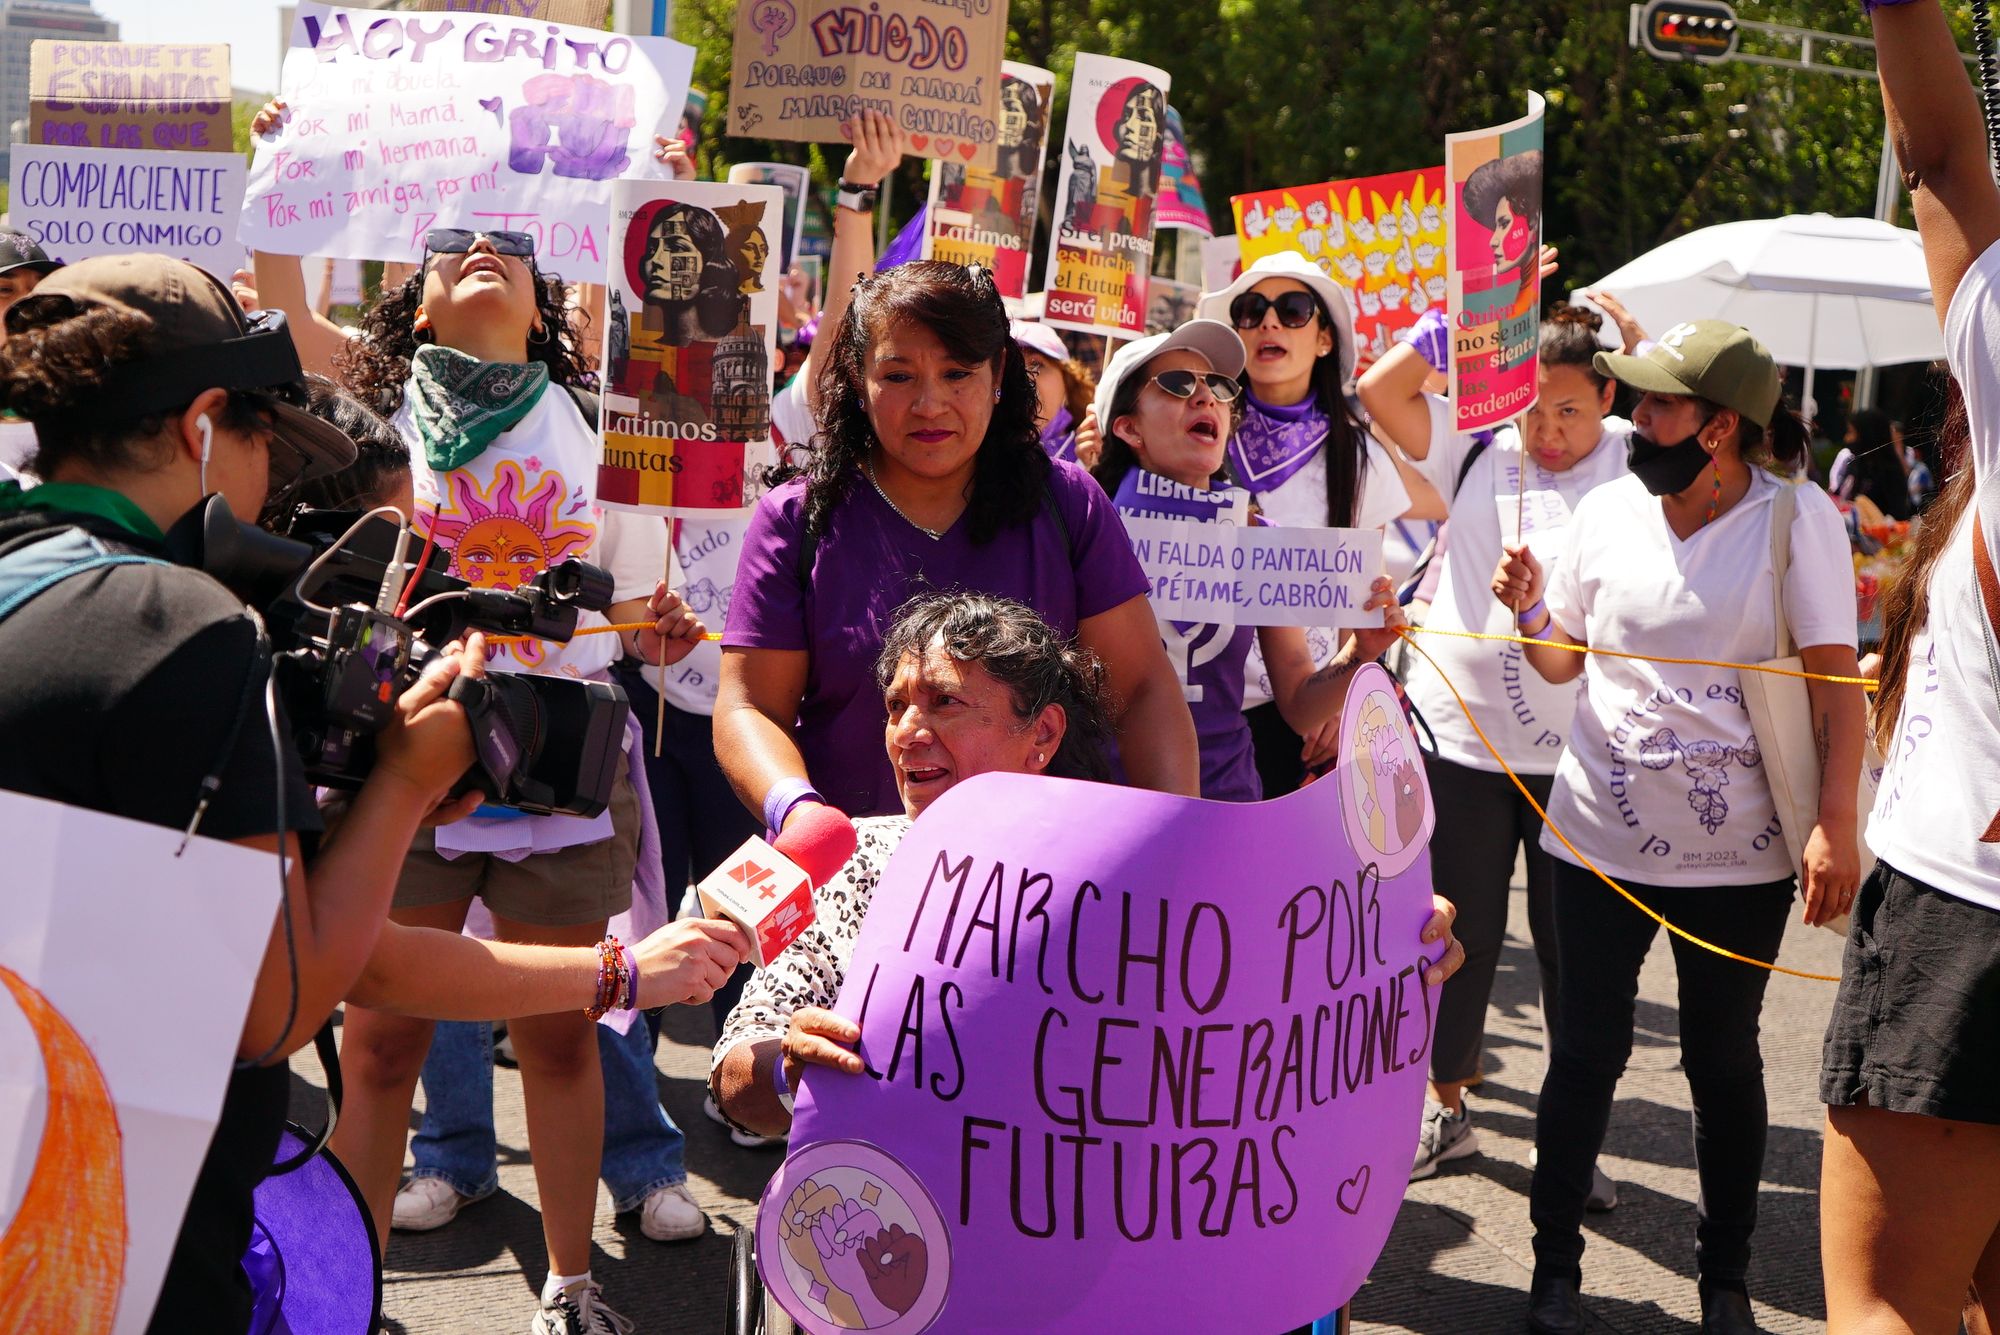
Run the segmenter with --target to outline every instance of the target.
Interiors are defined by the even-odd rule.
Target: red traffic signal
[[[1672,60],[1719,61],[1728,59],[1737,49],[1739,34],[1736,16],[1731,6],[1718,0],[1648,0],[1641,14],[1641,30],[1644,47],[1656,57]]]

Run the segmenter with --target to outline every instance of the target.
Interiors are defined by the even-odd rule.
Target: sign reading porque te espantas
[[[1151,583],[1154,612],[1163,619],[1190,622],[1219,622],[1256,626],[1381,626],[1382,612],[1362,610],[1382,565],[1380,530],[1246,526],[1125,514],[1123,520],[1135,552]]]
[[[81,148],[16,144],[11,153],[9,214],[15,225],[32,234],[51,258],[66,263],[110,253],[153,252],[183,258],[225,280],[241,262],[243,252],[234,238],[245,192],[245,165],[237,154]]]
[[[678,42],[471,13],[387,13],[302,4],[296,17],[281,84],[292,113],[279,131],[258,141],[240,235],[250,248],[286,254],[420,261],[425,233],[437,226],[518,230],[533,236],[543,271],[595,279],[606,262],[611,181],[653,173],[652,137],[673,131],[686,96],[694,49]]]
[[[1388,674],[1369,664],[1353,678],[1336,773],[1282,800],[1250,804],[1206,802],[1121,787],[1006,774],[979,775],[945,795],[910,828],[875,891],[834,1010],[858,1023],[866,1075],[806,1068],[788,1156],[758,1210],[758,1262],[770,1292],[813,1335],[844,1331],[1264,1331],[1288,1329],[1342,1304],[1367,1274],[1396,1216],[1417,1131],[1435,1000],[1425,976],[1441,949],[1419,939],[1430,910],[1428,782]]]
[[[225,153],[233,150],[230,52],[227,44],[154,44],[36,40],[30,48],[29,143],[116,149],[186,150]]]

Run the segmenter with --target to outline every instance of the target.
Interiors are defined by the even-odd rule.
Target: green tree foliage
[[[1884,128],[1874,81],[1735,63],[1702,65],[1663,62],[1627,44],[1628,8],[1617,0],[1417,0],[1353,0],[1013,0],[1007,57],[1051,68],[1058,78],[1055,126],[1064,124],[1071,64],[1080,49],[1157,64],[1173,76],[1172,100],[1185,118],[1212,216],[1227,230],[1230,196],[1244,191],[1433,165],[1442,161],[1444,134],[1508,120],[1524,111],[1527,90],[1549,99],[1546,236],[1563,249],[1568,280],[1586,281],[1686,230],[1719,222],[1816,210],[1852,215],[1872,212]],[[695,83],[711,92],[702,153],[704,171],[723,176],[730,161],[804,161],[827,189],[845,156],[843,148],[726,138],[733,0],[677,0],[678,36],[697,47]],[[1866,35],[1866,21],[1852,0],[1757,0],[1737,6],[1743,19]],[[924,196],[923,165],[904,167],[893,194],[899,224]],[[1791,58],[1797,47],[1746,32],[1744,51]],[[1851,48],[1825,58],[1865,68],[1873,57]],[[1969,50],[1969,9],[1955,4],[1964,47]],[[1045,201],[1052,197],[1059,154],[1052,152]]]

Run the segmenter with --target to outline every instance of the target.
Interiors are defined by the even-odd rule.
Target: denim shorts
[[[1843,976],[1824,1046],[1820,1093],[1822,1102],[1835,1106],[1865,1105],[1950,1120],[2000,1125],[2000,913],[1920,883],[1879,862],[1857,897],[1843,963]]]

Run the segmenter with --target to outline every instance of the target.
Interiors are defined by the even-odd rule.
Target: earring
[[[1045,764],[1045,758],[1044,753],[1038,751],[1035,755],[1035,762],[1037,765],[1041,765]]]
[[[551,335],[545,325],[539,325],[530,331],[527,342],[530,347],[539,347],[546,346],[551,340]]]
[[[994,402],[997,403],[1001,401],[1002,397],[1002,391],[996,388],[994,395]]]

